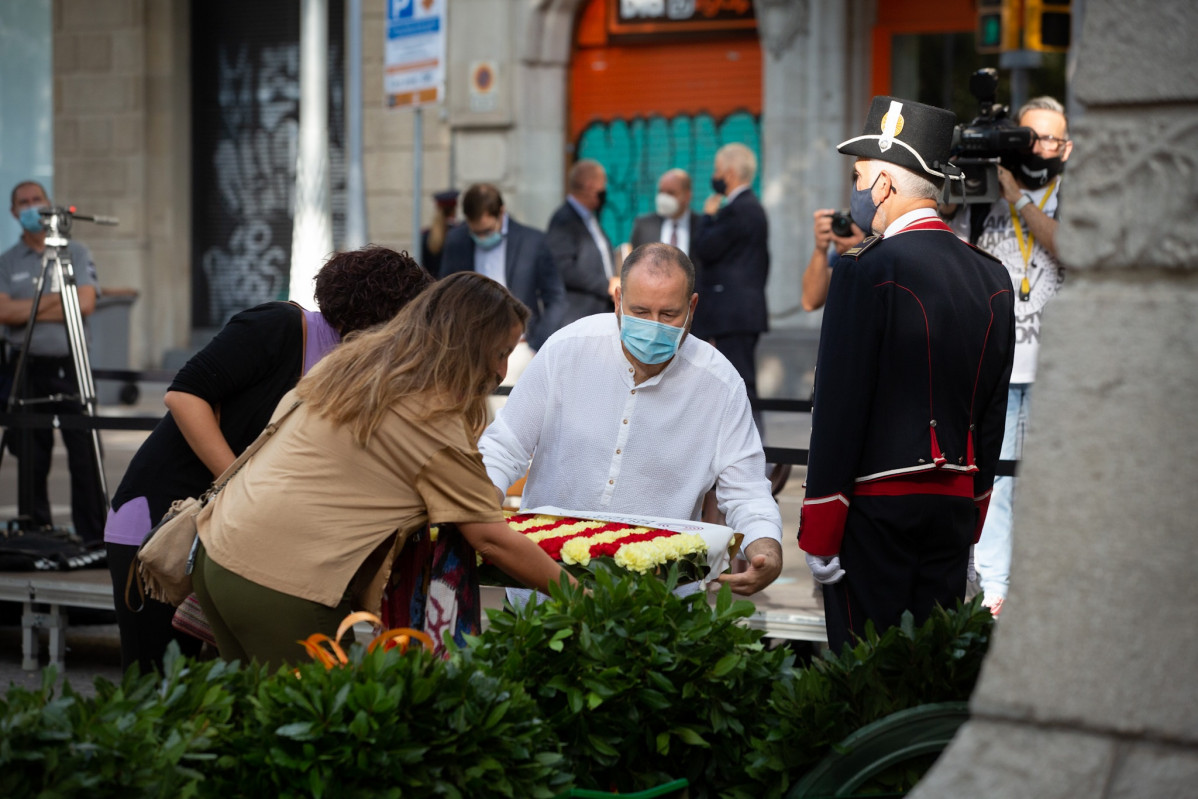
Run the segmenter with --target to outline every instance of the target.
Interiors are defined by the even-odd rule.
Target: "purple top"
[[[304,308],[303,312],[307,323],[306,346],[304,356],[302,374],[306,375],[310,369],[340,342],[340,335],[318,311],[310,311]]]

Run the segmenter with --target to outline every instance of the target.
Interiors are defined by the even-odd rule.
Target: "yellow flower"
[[[694,534],[680,534],[673,536],[631,543],[622,546],[616,553],[614,559],[617,565],[641,573],[646,573],[660,566],[692,554],[705,553],[707,549],[706,543],[702,537]]]

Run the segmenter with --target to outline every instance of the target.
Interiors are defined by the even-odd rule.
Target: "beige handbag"
[[[139,548],[136,558],[137,568],[146,596],[178,606],[193,592],[191,575],[198,539],[197,531],[200,514],[210,511],[210,502],[253,455],[278,429],[283,422],[301,403],[297,400],[274,422],[266,427],[261,433],[200,497],[176,500],[160,522],[154,526]]]

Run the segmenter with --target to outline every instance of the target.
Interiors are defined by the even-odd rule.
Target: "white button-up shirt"
[[[704,494],[715,484],[720,509],[725,513],[728,526],[744,534],[742,548],[763,537],[781,541],[781,516],[766,478],[765,457],[742,379],[727,359],[706,343],[688,336],[664,371],[638,385],[621,345],[614,312],[584,318],[556,332],[538,352],[478,444],[491,481],[504,491],[531,468],[523,494],[523,507],[553,506],[581,511],[632,513],[679,519],[699,519]]]
[[[675,234],[676,240],[673,244],[684,252],[689,253],[690,241],[690,214],[688,209],[678,219],[664,218],[662,226],[660,241],[670,244],[671,234]]]

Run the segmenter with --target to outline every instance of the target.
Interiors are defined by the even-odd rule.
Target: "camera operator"
[[[1064,269],[1058,260],[1055,241],[1063,167],[1072,152],[1064,106],[1052,97],[1038,97],[1031,100],[1018,111],[1017,125],[1033,129],[1036,136],[1031,152],[1017,154],[1010,163],[1013,169],[997,167],[1001,198],[989,205],[973,205],[956,214],[953,223],[956,234],[1002,260],[1015,289],[1016,345],[1008,399],[1005,433],[1001,456],[1002,460],[1017,460],[1021,453],[1032,384],[1035,378],[1043,308],[1064,282]],[[1007,593],[1011,558],[1012,499],[1014,477],[997,477],[982,536],[975,548],[975,564],[986,604],[998,617]]]
[[[8,351],[4,371],[5,396],[11,384],[19,349],[24,344],[25,326],[29,323],[46,245],[46,234],[39,211],[52,206],[43,186],[33,181],[22,181],[11,193],[11,212],[23,228],[20,240],[0,256],[0,324],[5,325],[5,347]],[[79,389],[69,347],[60,290],[47,273],[48,288],[42,293],[26,359],[22,396],[36,399],[58,394],[78,397]],[[91,436],[87,430],[62,430],[61,434],[67,450],[71,489],[72,520],[76,534],[86,543],[101,543],[107,503],[97,475]],[[37,527],[52,527],[47,485],[53,446],[53,430],[12,428],[8,434],[8,449],[19,459],[22,455],[24,437],[28,436],[31,462],[18,469],[19,479],[18,497],[32,496],[32,507],[21,509]],[[65,248],[74,267],[79,305],[86,331],[86,317],[94,311],[96,300],[95,270],[89,250],[73,240]],[[80,414],[83,406],[75,399],[37,406],[38,413]]]
[[[820,309],[826,302],[832,271],[839,256],[862,241],[866,235],[845,212],[826,208],[818,210],[813,214],[815,246],[803,275],[800,300],[802,309],[809,312]]]

